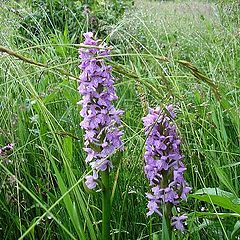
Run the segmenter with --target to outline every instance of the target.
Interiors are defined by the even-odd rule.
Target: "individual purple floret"
[[[5,146],[1,148],[0,149],[0,156],[5,156],[7,153],[8,152],[12,150],[13,150],[14,144],[10,143],[11,144],[8,144]]]
[[[84,34],[85,40],[83,44],[90,46],[86,48],[80,48],[79,51],[81,61],[80,68],[82,71],[79,82],[79,92],[83,97],[81,101],[79,102],[82,107],[80,114],[84,118],[80,125],[85,131],[85,147],[84,149],[87,154],[86,162],[89,163],[93,170],[93,176],[86,176],[86,185],[91,189],[95,188],[97,184],[98,174],[99,171],[104,171],[112,167],[112,164],[108,158],[118,148],[122,149],[122,140],[121,140],[123,133],[119,128],[120,124],[120,117],[124,112],[116,109],[111,102],[118,99],[115,91],[114,82],[112,75],[112,67],[104,64],[104,58],[109,58],[109,49],[107,49],[98,41],[93,38],[93,33],[89,32]]]
[[[172,217],[172,208],[174,205],[178,205],[181,199],[186,200],[186,196],[191,189],[186,182],[184,178],[184,173],[186,169],[182,161],[183,157],[180,150],[180,146],[181,142],[177,134],[176,127],[172,120],[176,117],[172,105],[168,105],[165,110],[158,108],[149,110],[149,114],[143,118],[143,121],[147,138],[146,142],[145,162],[145,166],[144,171],[150,183],[151,189],[151,193],[147,193],[149,211],[147,215],[151,215],[155,212],[161,216],[162,216],[164,206],[167,206],[169,218],[172,218],[172,226],[179,230],[183,230],[182,221],[186,220],[186,215],[183,217]]]
[[[173,216],[175,217],[172,217],[172,225],[171,223],[172,227],[173,227],[178,230],[183,231],[184,231],[184,224],[183,226],[184,221],[188,218],[187,217],[184,213],[184,215],[177,217]]]

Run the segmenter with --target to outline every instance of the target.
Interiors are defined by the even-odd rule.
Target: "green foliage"
[[[116,23],[123,14],[127,8],[130,8],[133,1],[129,0],[102,1],[90,0],[81,1],[73,0],[61,0],[57,1],[47,0],[29,0],[28,5],[30,8],[30,14],[24,14],[19,30],[22,35],[28,38],[33,36],[40,36],[41,32],[48,34],[54,34],[59,31],[62,32],[68,31],[69,37],[78,41],[83,32],[89,31],[98,32],[99,36],[105,37],[107,33],[107,26]]]
[[[239,12],[240,10],[240,4],[238,0],[221,0],[220,4],[218,5],[219,9],[220,17],[221,15],[222,24],[226,26],[227,24],[229,27],[229,22],[231,25],[238,26],[240,22]]]
[[[240,198],[238,198],[233,194],[229,192],[221,190],[222,189],[216,188],[205,188],[199,190],[190,196],[199,200],[208,202],[232,211],[240,215]]]

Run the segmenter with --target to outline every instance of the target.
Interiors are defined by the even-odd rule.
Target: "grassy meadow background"
[[[35,1],[0,1],[0,45],[15,52],[11,56],[5,52],[0,51],[0,147],[14,142],[14,151],[6,157],[0,159],[0,239],[8,240],[19,239],[62,239],[99,239],[101,220],[101,193],[87,193],[83,186],[84,177],[90,169],[85,165],[85,154],[83,150],[83,132],[79,125],[81,120],[77,103],[81,97],[77,91],[79,71],[78,46],[82,41],[82,34],[91,29],[112,47],[112,62],[118,96],[117,107],[124,110],[123,125],[125,150],[122,155],[113,155],[114,168],[111,175],[113,184],[112,201],[113,206],[111,226],[112,240],[128,240],[160,239],[161,219],[156,215],[150,218],[146,217],[146,201],[145,194],[148,190],[148,184],[143,171],[143,158],[145,137],[141,118],[146,114],[147,107],[162,106],[173,103],[176,108],[178,129],[183,142],[182,149],[187,167],[186,179],[193,188],[187,202],[182,202],[180,211],[188,213],[187,232],[177,234],[176,239],[210,240],[240,239],[240,191],[239,187],[240,169],[240,56],[240,7],[238,1],[154,1],[136,0],[133,5],[121,6],[122,12],[118,11],[119,4],[110,8],[103,0],[92,4],[91,10],[81,5],[80,1],[72,1],[75,5],[66,2],[66,8],[41,8],[34,6]],[[84,15],[83,11],[93,12]],[[30,64],[27,58],[35,61]],[[115,4],[121,1],[109,1]],[[17,56],[25,56],[22,60]]]

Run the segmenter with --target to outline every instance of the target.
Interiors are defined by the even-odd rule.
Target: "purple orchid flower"
[[[172,224],[171,224],[173,228],[174,228],[183,232],[184,230],[184,224],[183,226],[184,221],[188,218],[187,217],[184,213],[184,215],[177,217],[176,216],[172,217]]]
[[[173,106],[169,104],[164,111],[159,108],[149,110],[149,114],[143,118],[143,121],[147,138],[145,147],[146,151],[144,156],[145,162],[144,170],[147,178],[148,178],[151,188],[151,193],[147,193],[149,212],[146,214],[149,216],[156,212],[161,216],[161,206],[168,205],[172,210],[172,207],[178,205],[180,200],[186,200],[187,195],[191,189],[187,184],[184,178],[184,173],[186,169],[182,161],[183,157],[180,148],[181,142],[177,134],[176,127],[173,120],[176,116],[173,110]],[[172,226],[181,231],[184,229],[182,222],[187,219],[186,215],[179,217],[172,217],[172,212],[168,212],[170,218],[172,218]]]
[[[118,149],[122,150],[122,139],[123,132],[119,129],[120,125],[120,117],[124,112],[116,109],[113,105],[112,102],[118,98],[114,86],[114,79],[112,76],[112,67],[105,65],[103,58],[109,58],[109,50],[100,45],[100,41],[93,39],[93,33],[89,32],[84,34],[85,40],[83,44],[89,46],[89,48],[80,48],[79,51],[81,62],[79,67],[82,71],[79,82],[79,93],[83,96],[81,101],[79,103],[82,107],[80,114],[83,118],[83,120],[80,125],[85,131],[85,147],[84,149],[87,154],[86,162],[90,164],[94,174],[86,177],[86,184],[91,190],[97,186],[98,171],[105,171],[111,168],[112,164],[108,158],[114,151]]]

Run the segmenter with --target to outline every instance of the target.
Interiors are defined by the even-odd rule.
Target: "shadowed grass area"
[[[162,106],[173,103],[177,110],[177,124],[183,143],[183,152],[188,170],[186,176],[194,191],[205,188],[218,188],[234,195],[230,201],[233,205],[226,205],[226,193],[217,197],[217,203],[212,191],[189,197],[188,202],[181,203],[181,211],[189,214],[187,230],[184,234],[178,234],[177,239],[236,239],[238,228],[239,208],[240,116],[239,111],[240,65],[239,30],[232,18],[229,8],[221,8],[221,4],[193,1],[143,1],[137,0],[133,10],[127,12],[118,25],[114,26],[105,40],[113,45],[112,62],[115,76],[119,79],[116,83],[118,96],[117,107],[126,111],[122,120],[125,133],[124,138],[125,151],[122,156],[114,155],[112,159],[115,166],[111,175],[111,181],[114,186],[111,199],[113,206],[111,226],[112,239],[159,239],[161,229],[162,219],[155,215],[151,218],[146,217],[146,202],[145,194],[148,190],[148,185],[143,172],[143,155],[145,138],[141,120],[148,107]],[[29,39],[23,39],[16,30],[21,20],[11,11],[0,11],[1,26],[0,45],[28,58],[47,66],[41,67],[35,66],[0,52],[0,140],[1,146],[10,142],[15,143],[14,151],[6,158],[0,158],[0,205],[2,210],[0,216],[0,236],[4,239],[71,239],[99,239],[101,220],[101,193],[88,193],[83,186],[84,178],[88,171],[83,150],[83,132],[79,125],[80,119],[78,102],[80,98],[77,88],[77,81],[69,78],[63,71],[75,76],[79,76],[77,47],[66,31],[62,33],[51,29],[52,34],[45,35],[43,29],[39,26],[40,36]],[[80,26],[84,32],[86,26]]]

